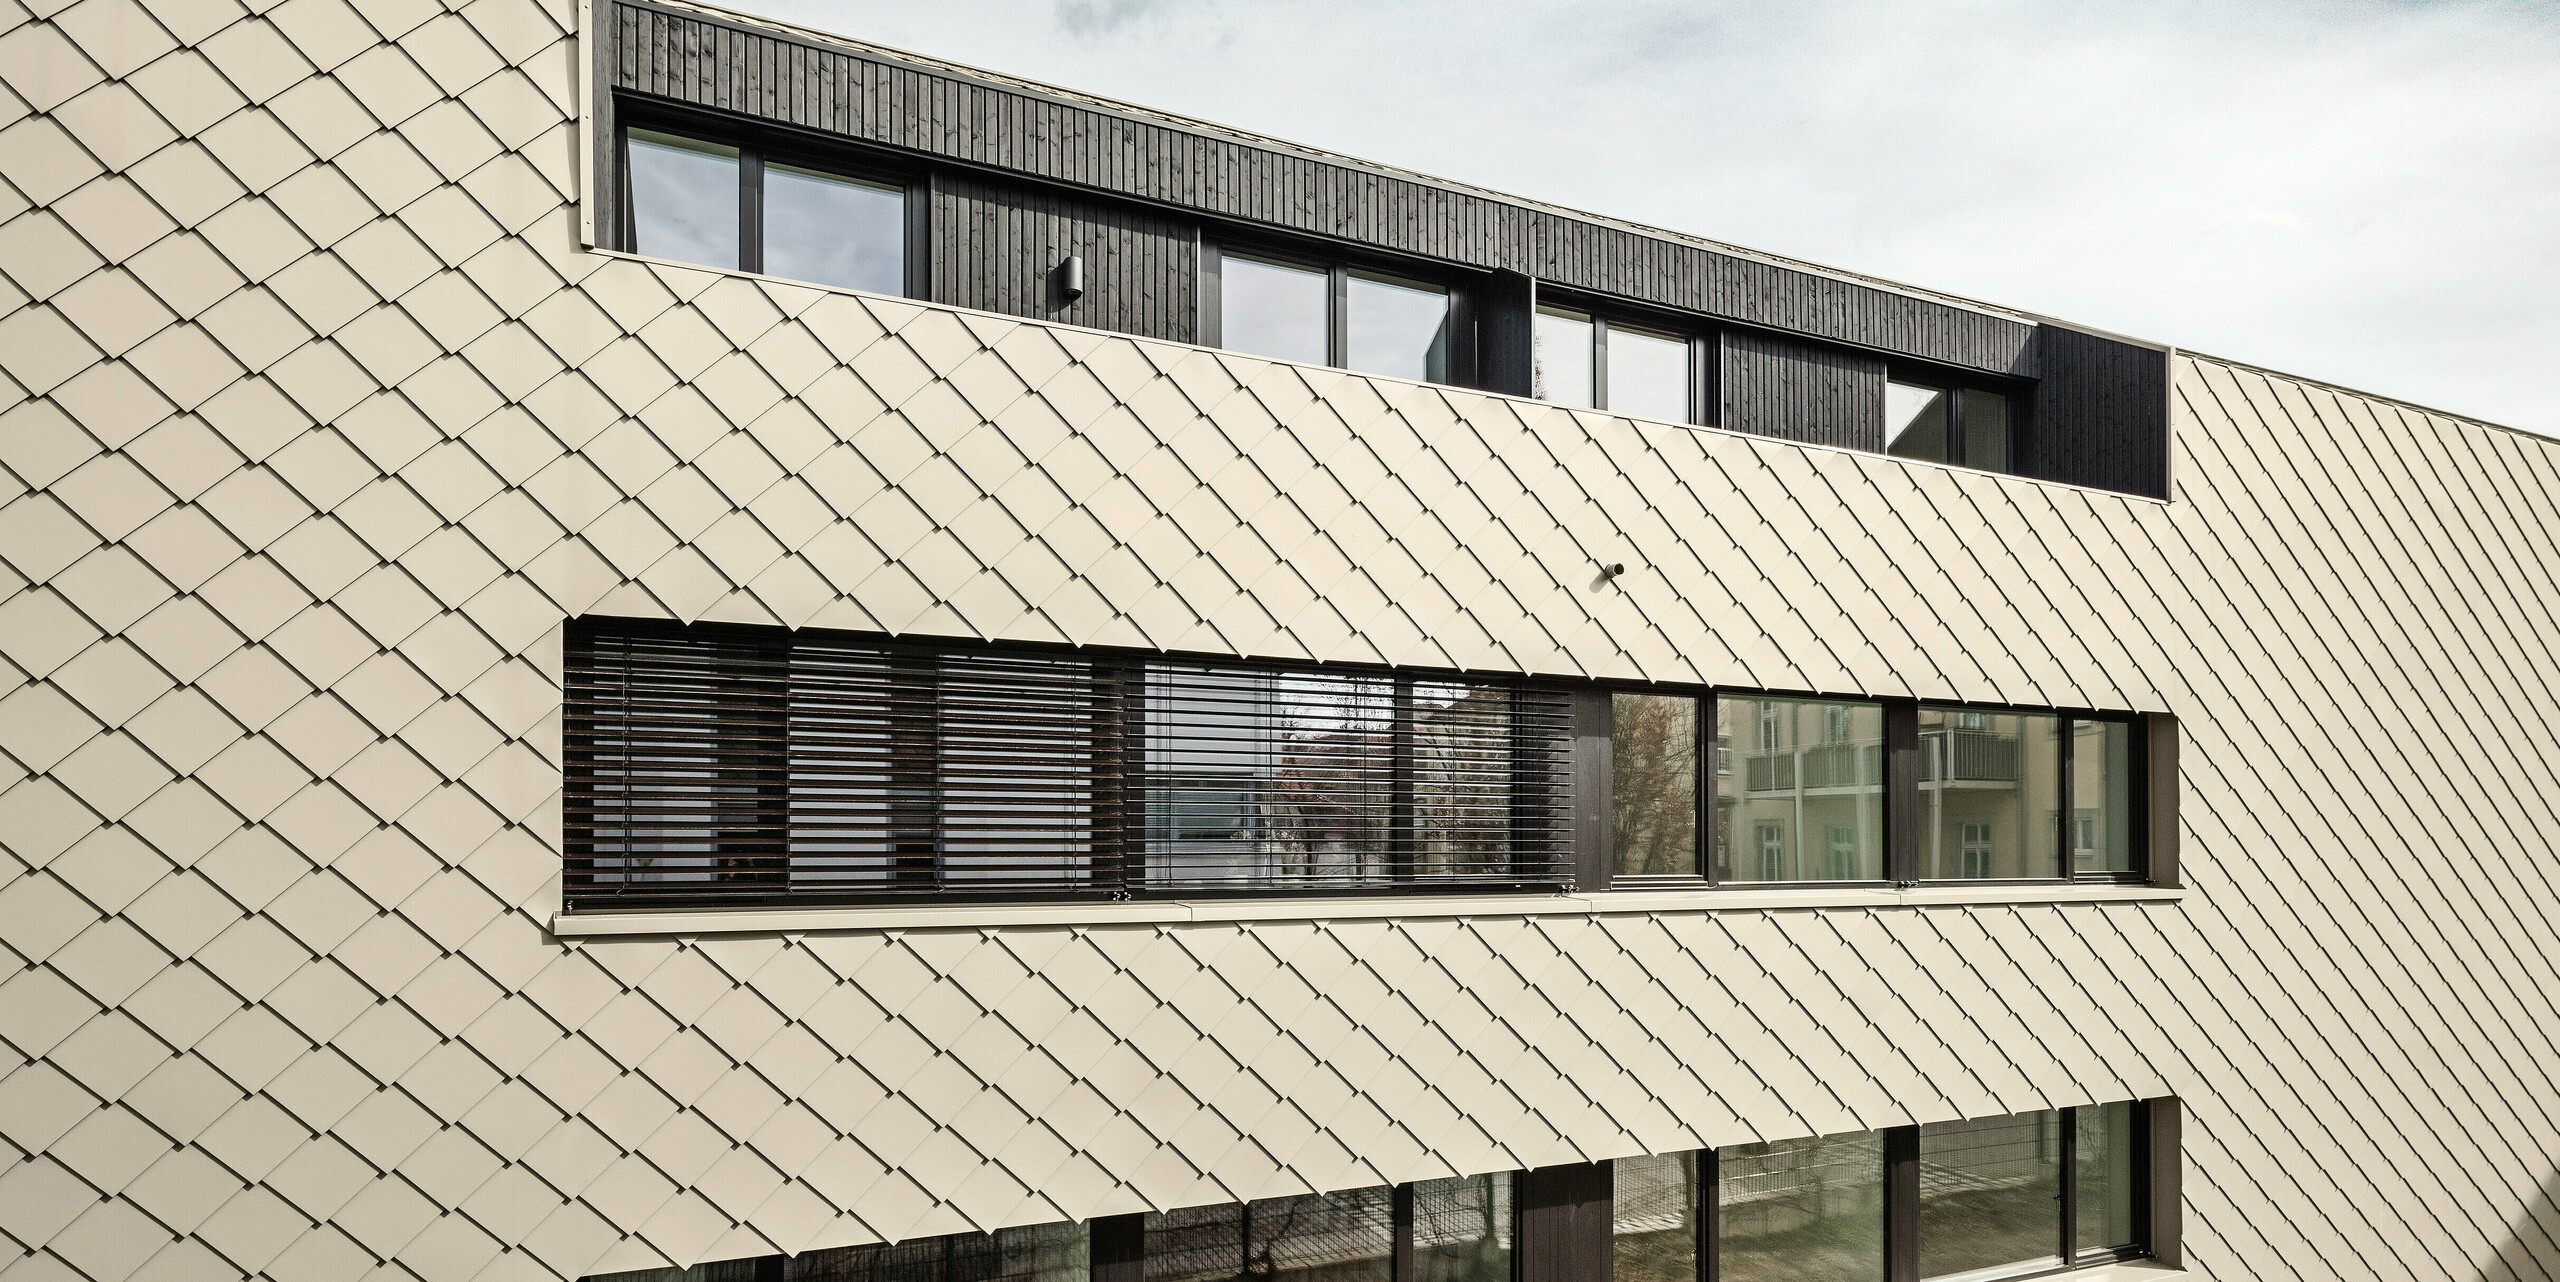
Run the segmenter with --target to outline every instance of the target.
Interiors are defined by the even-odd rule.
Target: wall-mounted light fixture
[[[1084,293],[1084,275],[1082,259],[1075,254],[1064,259],[1058,270],[1061,296],[1066,300],[1075,301]]]

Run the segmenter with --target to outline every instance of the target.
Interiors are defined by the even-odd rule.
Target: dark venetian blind
[[[574,907],[870,900],[957,894],[1042,897],[1113,893],[1121,884],[1118,682],[1106,665],[1078,656],[844,639],[813,633],[583,620],[571,629],[567,651],[566,897]]]
[[[1136,883],[1150,890],[1290,889],[1323,890],[1391,889],[1404,884],[1503,886],[1559,883],[1566,879],[1567,710],[1562,695],[1516,684],[1329,670],[1165,663],[1146,665],[1130,761],[1143,776]]]
[[[582,619],[571,626],[566,651],[566,899],[572,908],[902,901],[954,897],[1044,899],[1133,895],[1555,886],[1569,882],[1567,719],[1562,694],[1519,683],[1326,670],[1179,663],[725,626]]]

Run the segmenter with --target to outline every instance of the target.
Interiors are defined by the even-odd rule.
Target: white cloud
[[[1807,4],[1237,3],[1232,0],[1002,0],[929,6],[872,1],[751,0],[774,16],[1497,188],[2000,302],[2497,421],[2560,434],[2560,7],[2492,1],[2279,0],[2266,4],[1832,0]]]

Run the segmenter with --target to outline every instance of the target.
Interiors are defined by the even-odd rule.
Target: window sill
[[[1620,913],[1741,912],[1780,909],[1844,909],[1965,905],[2172,902],[2183,898],[2184,890],[2146,885],[2011,885],[1912,889],[1650,889],[1561,894],[1180,900],[1055,904],[979,904],[559,913],[549,923],[553,935],[563,938],[1069,925],[1440,918],[1496,918]]]
[[[2051,1276],[2071,1282],[2180,1282],[2193,1276],[2185,1269],[2163,1263],[2155,1259],[2136,1259],[2072,1270]]]

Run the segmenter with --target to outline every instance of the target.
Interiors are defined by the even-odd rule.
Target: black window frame
[[[693,264],[699,266],[764,275],[763,169],[767,162],[805,168],[859,182],[898,187],[903,198],[901,297],[920,300],[930,298],[931,170],[767,126],[745,123],[734,117],[617,96],[613,124],[611,170],[614,215],[610,248],[637,255],[636,210],[631,187],[630,132],[634,128],[737,148],[740,185],[738,237],[740,263],[733,265]],[[817,288],[836,289],[850,287],[778,277]]]
[[[1578,886],[1587,890],[1707,890],[1790,891],[2089,885],[2147,885],[2156,882],[2153,714],[1966,702],[1867,697],[1845,698],[1816,693],[1615,682],[1594,684],[1577,696],[1576,729],[1588,777],[1577,791],[1577,804],[1600,813],[1581,822]],[[1720,743],[1717,719],[1725,699],[1780,699],[1880,706],[1884,715],[1883,776],[1884,877],[1878,879],[1768,881],[1740,874],[1757,855],[1756,843],[1738,830],[1732,836],[1728,869],[1719,858],[1720,813],[1741,796],[1725,782],[1746,777],[1747,759],[1758,752],[1759,723],[1738,728],[1733,744]],[[1925,708],[1953,713],[2022,714],[2056,718],[2056,847],[2063,867],[2053,876],[2017,878],[1930,878],[1921,876],[1921,710]],[[1698,874],[1616,874],[1613,824],[1615,712],[1612,697],[1620,693],[1695,698],[1698,702],[1694,760]],[[2058,803],[2070,795],[2078,735],[2068,729],[2081,721],[2124,725],[2127,738],[2127,870],[2080,871],[2072,860],[2072,807]],[[1801,860],[1805,833],[1789,833]]]
[[[2060,1187],[2056,1267],[2003,1275],[2003,1282],[2067,1276],[2080,1270],[2160,1256],[2165,1246],[2157,1199],[2176,1190],[2154,1184],[2160,1144],[2176,1135],[2161,1119],[2177,1100],[2167,1097],[2052,1108],[2059,1129],[2056,1162]],[[1509,1180],[1510,1282],[1576,1282],[1610,1275],[1616,1248],[1613,1160],[1487,1173]],[[2078,1242],[2078,1112],[2120,1102],[2134,1105],[2128,1179],[2136,1242],[2084,1247]],[[1881,1138],[1883,1271],[1879,1282],[1918,1282],[1920,1125],[1905,1125],[1864,1132]],[[1084,1219],[1087,1282],[1146,1282],[1148,1213],[1126,1213]],[[1697,1203],[1691,1208],[1696,1282],[1721,1282],[1723,1148],[1695,1149]],[[1425,1180],[1326,1192],[1388,1191],[1390,1223],[1389,1271],[1392,1282],[1413,1282],[1417,1275],[1415,1192]],[[1268,1278],[1252,1267],[1252,1208],[1286,1200],[1275,1198],[1172,1209],[1217,1211],[1231,1215],[1236,1224],[1237,1282]],[[741,1276],[780,1277],[784,1256],[731,1262]],[[624,1282],[630,1274],[590,1276],[580,1282]],[[991,1235],[965,1232],[947,1238],[974,1244]],[[862,1246],[832,1250],[876,1253],[881,1247]],[[937,1239],[914,1240],[929,1248]]]
[[[1030,903],[1564,892],[1574,888],[1571,692],[1555,682],[1371,665],[1265,662],[1101,648],[894,637],[832,630],[587,616],[570,619],[564,643],[563,903],[569,913],[948,903]],[[1389,874],[1343,886],[1275,880],[1149,886],[1150,797],[1157,785],[1147,760],[1149,672],[1202,666],[1239,671],[1368,678],[1395,691],[1386,789]],[[986,791],[951,790],[942,706],[938,674],[891,686],[902,726],[924,717],[930,742],[860,759],[852,769],[926,783],[863,783],[863,828],[844,818],[817,825],[827,842],[864,844],[860,853],[795,850],[793,779],[842,765],[843,750],[811,766],[791,750],[794,717],[807,717],[794,657],[802,648],[851,652],[886,665],[1054,660],[1085,673],[1092,692],[1086,756],[1094,786],[1082,800],[994,794],[998,799],[1075,806],[1089,848],[1032,849],[1029,857],[1061,871],[1055,879],[974,890],[970,883],[1003,879],[990,865]],[[1426,836],[1415,820],[1417,763],[1423,760],[1413,688],[1443,682],[1511,692],[1502,856],[1480,871],[1431,871],[1417,855]],[[631,720],[628,671],[646,659],[691,677],[682,708],[714,708],[719,736],[686,737],[706,716]],[[651,821],[686,845],[682,879],[635,875]],[[979,752],[1000,733],[981,698],[968,729]],[[852,717],[882,721],[875,705],[826,704],[821,726]],[[698,669],[720,668],[728,695],[706,701]],[[612,660],[625,650],[645,647],[674,658]],[[707,809],[745,819],[715,826],[694,819]],[[922,814],[907,815],[895,797],[927,797]],[[618,781],[673,776],[656,791]],[[882,869],[849,890],[850,870]],[[661,755],[634,754],[635,741]]]
[[[2053,836],[2059,870],[2053,876],[2004,878],[1922,878],[1915,821],[1907,884],[1935,888],[1978,886],[2123,885],[2151,882],[2149,779],[2149,719],[2146,714],[1928,700],[1913,702],[1912,725],[1915,778],[1920,742],[1918,715],[1922,711],[2051,717],[2055,728],[2051,736],[2021,736],[2021,775],[2031,739],[2047,739],[2056,755]],[[2127,830],[2128,870],[2078,870],[2073,844],[2074,808],[2068,803],[2075,789],[2078,733],[2074,727],[2083,722],[2124,725],[2127,738]]]
[[[1386,277],[1446,291],[1449,302],[1446,380],[1433,385],[1469,388],[1477,384],[1479,365],[1475,290],[1470,283],[1475,274],[1431,262],[1265,238],[1227,236],[1213,223],[1205,225],[1199,244],[1196,339],[1199,346],[1228,351],[1223,340],[1224,259],[1231,254],[1327,274],[1327,367],[1372,377],[1349,367],[1349,281],[1354,273]],[[1259,359],[1286,359],[1241,352]]]
[[[2000,475],[2024,475],[2021,457],[2029,437],[2029,419],[2033,401],[2033,383],[2029,380],[2004,378],[1898,358],[1886,359],[1886,383],[1931,389],[1944,395],[1947,415],[1948,457],[1942,460],[1911,459],[1891,453],[1889,437],[1878,444],[1879,453],[1908,462],[1932,462]],[[1967,390],[2001,395],[2007,404],[2007,466],[1993,469],[1964,461],[1963,394]]]
[[[1684,416],[1672,421],[1691,426],[1712,425],[1715,419],[1708,414],[1717,360],[1717,327],[1699,317],[1647,309],[1631,300],[1570,289],[1538,280],[1530,306],[1530,324],[1534,330],[1536,314],[1548,309],[1582,314],[1593,324],[1592,369],[1594,413],[1624,413],[1608,405],[1608,334],[1612,328],[1624,328],[1684,342],[1687,348]],[[1549,404],[1533,385],[1528,397]]]

